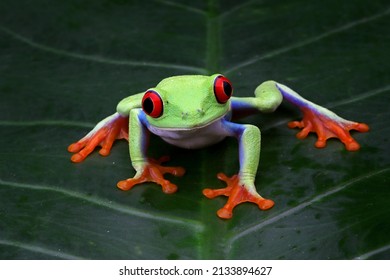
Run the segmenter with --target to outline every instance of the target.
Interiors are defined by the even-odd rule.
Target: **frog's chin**
[[[175,146],[187,149],[196,149],[205,147],[216,143],[220,141],[226,137],[226,132],[221,121],[224,116],[219,117],[210,122],[194,126],[182,128],[183,127],[170,127],[168,128],[164,127],[162,128],[151,125],[148,126],[149,131],[154,134],[162,138],[166,142],[171,144]]]

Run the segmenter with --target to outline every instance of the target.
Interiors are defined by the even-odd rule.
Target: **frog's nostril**
[[[205,114],[205,110],[201,109],[198,109],[197,112],[202,116],[206,115]]]
[[[188,116],[188,112],[182,112],[182,117],[183,121],[185,118],[186,120]]]
[[[206,115],[206,111],[202,108],[198,109],[184,112],[181,112],[181,117],[184,121],[185,120],[189,118],[195,118],[204,117],[202,116]]]
[[[181,118],[184,120],[188,118],[189,117],[195,117],[204,116],[206,113],[204,109],[197,109],[196,111],[186,112],[181,112]]]

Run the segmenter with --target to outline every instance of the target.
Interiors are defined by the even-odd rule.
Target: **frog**
[[[233,95],[234,89],[230,80],[221,73],[210,75],[182,75],[169,77],[162,80],[155,86],[124,98],[117,104],[116,112],[100,121],[92,130],[79,140],[69,145],[68,150],[72,154],[71,161],[77,163],[84,161],[98,146],[100,155],[108,156],[115,141],[121,139],[128,140],[130,160],[135,172],[133,177],[119,181],[116,186],[123,191],[127,191],[140,184],[150,182],[160,185],[164,193],[173,195],[178,189],[177,185],[166,179],[165,174],[181,177],[187,171],[181,166],[165,166],[170,157],[166,156],[156,159],[148,156],[148,151],[150,133],[156,135],[168,143],[181,148],[198,150],[217,143],[228,137],[235,137],[238,142],[238,154],[239,170],[232,177],[220,172],[216,177],[225,183],[226,187],[214,189],[206,188],[201,191],[208,200],[220,196],[227,196],[226,204],[215,213],[222,219],[231,219],[236,206],[247,202],[256,204],[261,211],[271,209],[275,204],[273,200],[261,196],[257,190],[255,183],[260,157],[261,143],[261,131],[257,126],[238,122],[242,118],[253,114],[274,112],[284,100],[299,108],[303,115],[301,120],[288,122],[288,127],[301,129],[295,136],[300,139],[304,139],[311,133],[317,134],[316,148],[325,148],[328,138],[338,138],[349,152],[360,150],[360,145],[351,135],[350,131],[368,132],[369,125],[345,119],[333,112],[304,98],[288,86],[272,80],[265,81],[256,87],[252,97],[237,97]]]

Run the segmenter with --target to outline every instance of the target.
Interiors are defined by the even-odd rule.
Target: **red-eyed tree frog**
[[[168,173],[178,176],[184,175],[185,171],[183,167],[168,167],[160,165],[168,159],[155,160],[148,158],[147,153],[149,132],[157,135],[170,144],[183,148],[196,149],[217,143],[229,135],[238,139],[240,171],[231,178],[221,173],[217,175],[219,179],[226,182],[226,188],[218,189],[204,189],[203,193],[208,199],[223,195],[228,197],[227,203],[216,212],[220,218],[227,219],[232,217],[233,208],[240,203],[247,202],[256,203],[261,210],[269,209],[275,204],[272,200],[263,198],[257,191],[254,183],[259,161],[261,136],[259,128],[253,125],[233,123],[232,119],[258,112],[273,112],[284,99],[299,107],[303,114],[303,120],[288,123],[289,128],[303,128],[296,136],[302,140],[311,132],[317,133],[318,139],[315,146],[319,148],[325,147],[328,138],[337,137],[343,142],[347,150],[356,151],[361,147],[350,135],[349,130],[364,132],[370,130],[366,124],[346,120],[325,108],[308,101],[286,86],[274,81],[267,81],[255,88],[255,97],[233,97],[233,84],[222,74],[215,74],[210,76],[194,75],[175,76],[164,79],[156,86],[138,94],[132,95],[119,102],[115,113],[99,122],[91,132],[77,142],[70,145],[68,151],[75,154],[70,158],[74,162],[81,162],[98,146],[102,147],[99,153],[104,156],[108,155],[115,139],[128,139],[131,162],[136,172],[134,177],[117,183],[118,188],[129,191],[133,186],[145,182],[154,182],[161,185],[163,192],[170,194],[177,191],[177,186],[164,178],[164,174]]]

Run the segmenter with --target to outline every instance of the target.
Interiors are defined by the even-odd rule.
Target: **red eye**
[[[221,75],[217,77],[216,78],[214,82],[214,93],[218,103],[224,104],[225,103],[229,100],[232,95],[233,91],[233,88],[230,81],[225,77]]]
[[[150,116],[154,118],[157,118],[161,116],[163,112],[163,102],[160,96],[157,92],[150,90],[148,91],[147,91],[143,97],[142,102],[142,108],[145,113]]]

